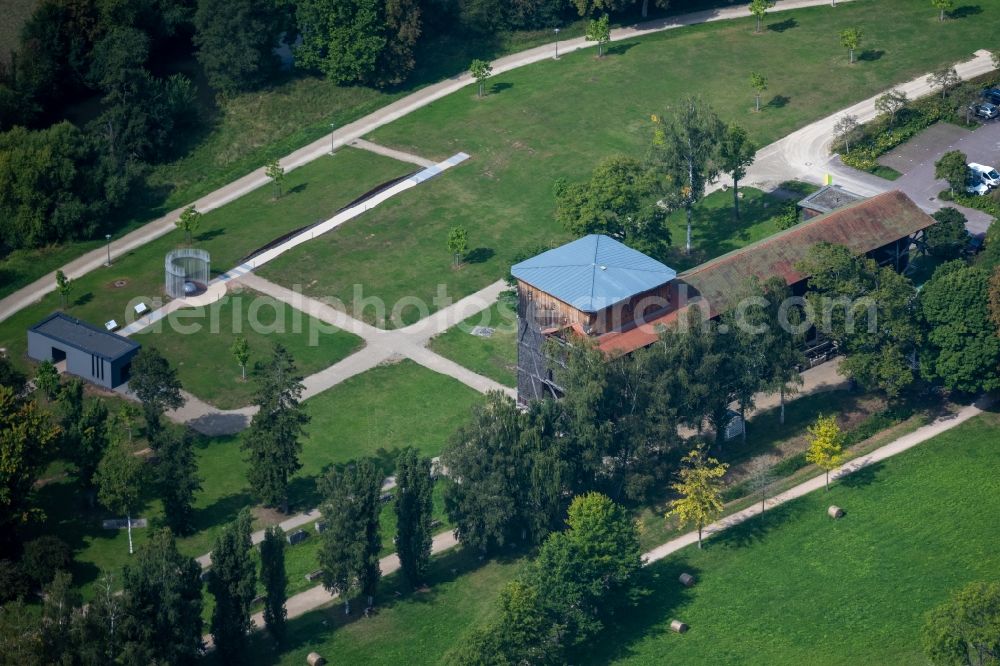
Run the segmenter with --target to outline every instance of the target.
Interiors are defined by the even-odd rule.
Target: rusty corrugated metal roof
[[[733,307],[736,300],[745,292],[751,276],[763,281],[774,276],[780,276],[790,285],[808,277],[796,271],[795,266],[806,258],[811,247],[819,243],[826,242],[845,246],[857,254],[864,254],[933,225],[935,221],[901,191],[891,191],[841,208],[831,213],[813,218],[772,236],[707,262],[678,275],[676,282],[679,288],[687,287],[686,298],[716,316]],[[626,353],[653,343],[658,338],[658,327],[671,324],[679,312],[673,311],[629,330],[604,334],[599,339],[599,346],[607,352],[613,351]]]

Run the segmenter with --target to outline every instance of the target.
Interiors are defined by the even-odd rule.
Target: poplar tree
[[[211,631],[216,650],[225,663],[240,663],[245,655],[249,640],[249,632],[253,626],[251,618],[251,605],[256,593],[256,572],[251,556],[251,517],[248,509],[243,509],[234,523],[226,526],[216,540],[211,555],[212,568],[207,587],[216,600],[211,619]]]
[[[432,540],[431,526],[433,481],[431,474],[431,458],[420,458],[414,449],[408,448],[398,458],[396,473],[396,497],[395,508],[397,519],[397,530],[396,549],[403,575],[411,587],[417,588],[425,581],[431,554]]]
[[[155,468],[160,494],[163,504],[167,523],[177,534],[187,534],[192,528],[193,508],[195,494],[201,490],[201,480],[197,473],[197,461],[193,446],[193,440],[188,431],[164,430],[157,435],[155,446],[159,456],[159,461]]]
[[[260,558],[261,562],[260,577],[265,587],[265,595],[263,615],[265,624],[273,639],[280,645],[284,642],[286,635],[286,625],[287,575],[285,565],[285,533],[279,525],[266,528],[260,547]]]

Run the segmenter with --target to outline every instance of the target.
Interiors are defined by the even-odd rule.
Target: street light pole
[[[107,261],[106,266],[110,267],[112,265],[111,260],[111,252],[110,248],[111,234],[106,234],[107,248]]]
[[[330,154],[333,155],[335,154],[335,138],[333,133],[336,128],[336,124],[331,122],[331,147]]]
[[[555,46],[555,52],[554,59],[558,60],[559,58],[558,45],[558,35],[560,31],[560,28],[554,28],[554,32],[556,37]]]

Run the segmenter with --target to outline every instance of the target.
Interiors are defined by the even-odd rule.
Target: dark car
[[[985,100],[995,105],[1000,105],[1000,89],[996,88],[984,89],[980,96]]]
[[[994,104],[987,102],[970,105],[970,110],[974,116],[987,120],[997,118],[1000,114],[1000,109]]]

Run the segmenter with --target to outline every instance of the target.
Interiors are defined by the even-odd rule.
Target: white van
[[[983,183],[990,187],[995,187],[1000,185],[1000,174],[993,167],[975,163],[969,163],[967,166],[973,171],[978,173]]]

